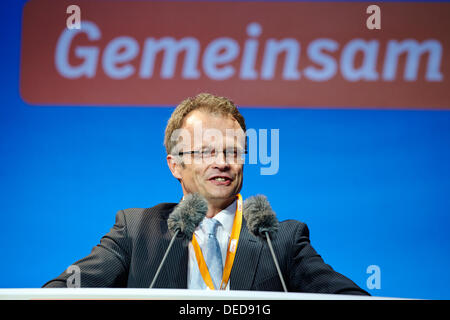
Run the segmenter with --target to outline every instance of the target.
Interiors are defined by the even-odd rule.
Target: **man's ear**
[[[181,180],[182,177],[181,174],[182,165],[179,158],[175,156],[169,154],[166,158],[168,166],[172,174],[176,179]]]

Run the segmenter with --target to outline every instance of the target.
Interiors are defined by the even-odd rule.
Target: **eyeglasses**
[[[205,148],[205,149],[193,151],[189,151],[181,152],[178,153],[179,156],[188,155],[193,155],[195,159],[201,159],[205,160],[214,159],[221,153],[223,153],[225,160],[228,161],[232,160],[237,161],[244,161],[245,159],[245,154],[247,154],[247,150],[231,149],[223,150],[220,152],[218,152],[214,149],[209,148]]]

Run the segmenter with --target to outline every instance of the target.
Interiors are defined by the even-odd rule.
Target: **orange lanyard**
[[[242,197],[239,193],[237,196],[237,202],[235,215],[231,235],[228,244],[227,252],[221,285],[220,286],[220,290],[223,290],[227,287],[236,252],[240,234],[242,222]],[[201,274],[204,281],[209,289],[215,290],[214,285],[209,272],[200,247],[198,243],[194,234],[191,242],[193,246],[196,258],[199,268]]]

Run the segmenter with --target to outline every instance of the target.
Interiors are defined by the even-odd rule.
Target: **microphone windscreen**
[[[278,229],[278,220],[268,201],[266,197],[262,195],[257,195],[249,198],[244,202],[243,209],[243,215],[247,222],[247,226],[249,230],[253,235],[265,238],[265,232],[268,232],[271,237]]]
[[[168,218],[168,228],[170,232],[173,236],[178,229],[182,236],[190,241],[196,228],[200,223],[206,215],[208,209],[208,205],[206,200],[203,196],[198,193],[193,193],[185,196],[183,200],[176,206]]]

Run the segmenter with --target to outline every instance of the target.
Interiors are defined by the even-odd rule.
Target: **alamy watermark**
[[[376,29],[379,30],[381,29],[381,10],[379,6],[377,5],[371,5],[367,7],[366,12],[368,14],[372,14],[367,18],[366,23],[366,27],[370,30]]]
[[[379,266],[377,265],[369,265],[366,270],[366,273],[371,275],[367,278],[366,283],[366,285],[368,289],[372,290],[373,289],[381,289],[381,270]]]
[[[370,30],[376,29],[381,30],[381,8],[377,5],[369,5],[366,9],[366,14],[370,14],[366,21],[366,27]],[[66,13],[70,14],[66,19],[66,25],[68,29],[81,29],[81,8],[77,5],[69,5],[66,9]],[[261,32],[260,26],[257,24],[251,24],[248,29],[250,34],[254,36],[258,36]]]
[[[279,156],[280,152],[279,143],[279,129],[257,129],[250,128],[244,133],[242,129],[226,129],[224,134],[221,130],[211,128],[203,129],[202,125],[194,126],[193,134],[190,130],[183,128],[176,129],[172,134],[170,139],[174,146],[170,152],[174,156],[181,157],[184,164],[211,164],[217,161],[223,161],[229,164],[260,164],[264,166],[260,168],[261,175],[275,175],[279,170]],[[217,159],[223,155],[223,159]]]
[[[81,286],[81,271],[79,266],[75,265],[72,265],[67,268],[66,273],[71,275],[67,278],[66,282],[67,288],[80,288]]]
[[[69,5],[66,9],[66,13],[71,15],[66,19],[66,25],[69,30],[74,29],[81,29],[81,10],[79,6],[77,5]]]

